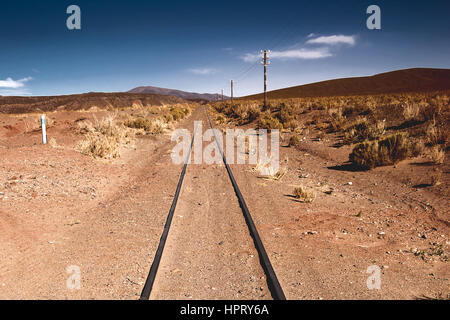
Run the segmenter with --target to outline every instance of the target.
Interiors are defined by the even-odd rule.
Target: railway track
[[[238,201],[246,226],[253,242],[254,248],[258,254],[259,264],[264,273],[268,290],[272,298],[276,300],[286,300],[285,296],[271,263],[258,232],[244,198],[234,177],[231,169],[218,140],[214,132],[214,139],[224,163],[228,177]],[[175,211],[176,210],[186,173],[189,158],[193,145],[196,134],[195,130],[191,140],[190,148],[182,169],[174,197],[172,204],[169,211],[156,253],[147,278],[139,300],[148,300],[152,292],[158,273],[171,226]],[[205,114],[208,122],[211,129],[214,129],[212,122],[206,109]]]

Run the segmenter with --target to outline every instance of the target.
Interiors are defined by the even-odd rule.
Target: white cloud
[[[329,36],[322,36],[312,39],[309,40],[305,43],[310,44],[320,44],[331,45],[344,44],[355,45],[356,41],[356,40],[355,36],[336,35],[333,35]]]
[[[13,79],[9,77],[5,80],[0,80],[0,88],[14,88],[12,89],[20,88],[24,87],[24,83],[33,79],[30,77],[25,78],[18,80],[13,80]]]
[[[319,48],[317,49],[296,49],[281,51],[274,51],[269,54],[270,59],[317,59],[324,58],[332,56],[332,55],[327,48]],[[261,55],[248,53],[241,58],[247,62],[254,62],[261,58]]]
[[[192,69],[188,69],[189,72],[198,75],[209,75],[217,73],[215,69],[205,68],[196,68]]]
[[[332,55],[327,48],[321,48],[319,49],[313,50],[305,49],[301,49],[282,51],[275,51],[270,54],[271,58],[283,58],[306,59],[317,59],[324,58],[332,56]]]

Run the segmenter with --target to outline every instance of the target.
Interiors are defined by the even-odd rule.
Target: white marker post
[[[45,117],[45,115],[42,115],[41,118],[42,135],[42,138],[43,144],[47,144],[46,126]]]

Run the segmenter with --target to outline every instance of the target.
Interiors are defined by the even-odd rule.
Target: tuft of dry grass
[[[245,119],[244,120],[249,123],[255,121],[260,118],[261,114],[261,110],[256,106],[250,106],[247,111],[247,115]]]
[[[134,119],[130,118],[123,123],[127,127],[135,129],[143,129],[146,133],[153,134],[160,134],[164,132],[164,130],[168,128],[168,123],[164,120],[160,118],[158,118],[150,120],[151,119],[138,118]]]
[[[328,109],[328,114],[330,117],[329,127],[328,127],[331,132],[337,132],[343,129],[344,126],[346,122],[346,118],[347,117],[343,116],[343,112],[342,108],[330,108],[332,109]]]
[[[409,151],[409,156],[413,157],[417,157],[421,156],[424,153],[425,149],[425,144],[423,140],[419,139],[414,141],[413,140],[410,144]]]
[[[49,141],[49,145],[53,148],[59,148],[58,144],[57,143],[55,138],[51,138]]]
[[[372,169],[378,166],[383,166],[395,164],[402,160],[406,159],[409,153],[408,133],[398,133],[373,141],[368,141],[358,144],[354,147],[350,156],[350,161],[354,164],[364,169]]]
[[[279,181],[286,175],[287,171],[287,169],[285,168],[281,168],[276,172],[266,177],[267,180],[278,181]]]
[[[439,170],[435,170],[431,175],[431,186],[437,186],[441,184],[441,182],[442,172]]]
[[[149,131],[153,134],[161,134],[168,128],[168,124],[163,120],[159,118],[158,118],[151,120],[151,131]]]
[[[357,122],[350,126],[344,134],[344,140],[349,143],[362,142],[368,140],[374,140],[379,138],[384,135],[385,131],[385,121],[377,121],[371,124],[367,119],[363,118],[358,120]]]
[[[428,145],[433,146],[440,144],[446,144],[448,139],[447,134],[444,129],[438,126],[436,122],[436,120],[432,120],[428,125],[426,128],[425,132],[425,136],[426,142]]]
[[[298,136],[296,135],[292,135],[294,136],[291,136],[289,140],[289,145],[288,143],[289,147],[295,146],[293,147],[295,147],[299,145],[300,144],[300,140]]]
[[[262,129],[279,129],[279,130],[283,129],[283,126],[277,118],[273,117],[268,114],[266,114],[258,123],[258,127]]]
[[[278,169],[279,170],[275,172],[275,171],[271,166],[270,162],[266,164],[264,164],[260,161],[258,161],[256,165],[252,170],[252,171],[260,173],[264,172],[268,172],[269,174],[259,176],[259,178],[262,178],[266,180],[276,181],[280,181],[287,173],[288,169],[283,167]]]
[[[226,123],[226,119],[224,115],[220,114],[218,114],[215,121],[216,121],[217,124],[222,124]]]
[[[416,103],[408,103],[403,106],[403,114],[404,118],[406,121],[410,121],[416,119],[419,114],[420,110],[420,105]]]
[[[296,187],[293,192],[293,195],[298,199],[305,203],[311,203],[315,200],[316,196],[314,192],[311,190],[307,190],[306,188],[302,187]]]
[[[84,127],[87,132],[85,139],[81,140],[76,147],[78,151],[85,155],[89,155],[96,158],[101,158],[108,159],[121,157],[119,150],[121,145],[129,143],[134,137],[134,132],[123,125],[119,124],[115,121],[116,113],[115,115],[109,116],[100,121],[94,117],[95,122],[94,125],[88,124]]]
[[[115,138],[110,136],[92,134],[88,134],[84,140],[80,141],[77,147],[82,154],[89,155],[93,157],[108,159],[114,158],[118,158],[120,155],[119,148],[119,144]]]
[[[151,122],[149,119],[138,117],[140,118],[131,119],[133,118],[128,118],[124,123],[124,125],[130,128],[138,129],[142,129],[146,131],[146,132],[150,132],[151,130]]]
[[[438,164],[439,165],[444,163],[445,157],[445,151],[441,149],[437,144],[430,149],[430,155],[429,153],[430,159],[434,164]]]

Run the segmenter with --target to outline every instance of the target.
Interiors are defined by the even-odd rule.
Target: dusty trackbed
[[[286,300],[285,296],[271,263],[250,213],[243,196],[239,188],[215,134],[214,138],[222,158],[237,199],[255,248],[258,254],[260,266],[264,273],[267,283],[267,287],[273,299],[278,300]],[[152,292],[161,262],[164,251],[169,234],[169,232],[177,205],[188,165],[188,162],[194,141],[195,136],[194,132],[188,154],[181,172],[172,204],[169,211],[161,238],[147,278],[140,297],[141,300],[148,300]],[[209,126],[214,129],[211,121],[207,112],[205,111]]]

